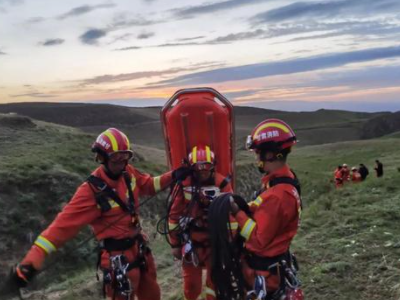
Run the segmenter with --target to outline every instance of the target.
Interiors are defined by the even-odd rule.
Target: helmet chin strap
[[[258,163],[258,169],[261,174],[265,174],[268,175],[269,173],[269,172],[265,170],[265,163],[268,162],[273,162],[282,160],[283,156],[281,153],[276,153],[273,158],[267,159],[265,157],[265,153],[264,155]]]
[[[258,169],[261,174],[265,174],[267,173],[264,168],[265,164],[265,162],[263,161],[259,161],[258,164]]]

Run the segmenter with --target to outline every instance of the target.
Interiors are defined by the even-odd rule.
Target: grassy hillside
[[[8,272],[10,266],[23,257],[38,234],[45,228],[71,197],[77,188],[97,165],[94,161],[94,155],[89,150],[96,136],[82,132],[81,130],[34,120],[16,115],[0,115],[0,234],[1,238],[0,247],[0,279]],[[78,251],[73,251],[78,243],[89,235],[89,230],[84,230],[77,239],[67,244],[65,248],[60,251],[61,255],[54,258],[60,261],[56,268],[50,269],[50,274],[55,274],[60,269],[73,271],[89,264],[94,267],[95,263],[94,243],[90,243]],[[157,155],[157,150],[149,152],[149,148],[138,147],[136,157],[136,164],[140,169],[155,174],[159,174],[165,170],[165,161],[161,162],[163,155]],[[148,205],[148,210],[143,211],[144,216],[151,211],[158,211],[162,205],[161,196]],[[67,271],[65,276],[54,276],[58,280],[62,281],[70,275]],[[62,255],[72,251],[72,255]],[[151,158],[151,162],[146,161]]]
[[[400,287],[398,282],[400,249],[400,230],[397,223],[400,219],[400,139],[392,137],[382,139],[339,143],[298,148],[292,154],[289,162],[302,181],[304,206],[301,228],[292,248],[298,256],[301,267],[301,275],[307,299],[337,298],[342,300],[353,299],[395,299],[399,297]],[[5,273],[10,265],[19,260],[29,247],[32,239],[45,227],[95,165],[88,150],[95,136],[67,127],[32,120],[25,117],[0,115],[0,232],[2,240],[0,244],[1,272]],[[86,230],[57,257],[59,264],[40,276],[40,290],[32,299],[92,300],[99,299],[101,286],[95,279],[94,272],[95,257],[90,244],[71,256],[62,256],[65,252],[70,250],[87,235]],[[159,281],[162,287],[163,299],[181,299],[179,267],[172,259],[169,249],[162,237],[155,234],[155,220],[163,211],[163,202],[157,200],[144,210],[145,221],[144,225],[152,240],[152,248],[158,264]],[[253,190],[258,188],[260,176],[256,170],[252,153],[240,151],[238,155],[238,192],[249,199]],[[332,173],[336,165],[346,163],[350,166],[364,163],[369,167],[371,175],[365,182],[355,185],[349,184],[340,190],[335,190],[332,181]],[[163,171],[163,152],[149,147],[138,147],[139,152],[137,165],[142,169],[156,174]],[[385,164],[385,177],[380,179],[373,177],[373,162],[378,158]],[[50,277],[51,284],[47,285]]]
[[[164,149],[163,135],[159,119],[160,107],[142,108],[132,108],[113,105],[98,104],[68,103],[19,103],[0,105],[0,113],[13,112],[40,120],[79,128],[92,133],[98,133],[112,125],[125,131],[129,136],[134,144],[139,144]],[[371,129],[378,122],[374,122],[367,126],[369,120],[392,114],[388,113],[360,113],[332,110],[320,110],[313,112],[288,112],[246,107],[235,107],[236,135],[238,149],[243,148],[246,137],[257,124],[267,118],[281,118],[290,124],[294,129],[302,142],[299,146],[322,144],[350,140],[358,140],[365,136],[366,132],[372,132],[367,138],[379,137],[385,133],[380,130],[375,131]]]

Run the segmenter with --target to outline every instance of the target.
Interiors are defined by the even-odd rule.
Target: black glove
[[[191,173],[191,171],[190,167],[186,166],[182,166],[176,169],[172,172],[172,177],[174,181],[182,181],[186,179]]]
[[[37,272],[31,265],[17,265],[11,269],[8,277],[4,281],[0,288],[0,296],[14,297],[19,295],[19,289],[27,286],[29,282],[30,282]]]
[[[239,195],[235,194],[232,195],[234,202],[238,205],[239,209],[243,211],[248,215],[252,214],[251,213],[248,205],[245,199]]]
[[[33,278],[36,275],[37,271],[32,265],[17,265],[17,266],[13,268],[11,272],[12,272],[11,277],[14,281],[18,288],[26,287],[28,284]]]

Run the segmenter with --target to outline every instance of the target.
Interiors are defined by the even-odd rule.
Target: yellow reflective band
[[[179,225],[179,224],[169,222],[168,225],[169,230],[173,230],[177,228]]]
[[[206,295],[210,295],[211,296],[216,297],[215,291],[212,289],[208,287],[205,288],[206,292]]]
[[[133,177],[132,176],[131,183],[132,192],[134,192],[134,191],[136,187],[136,179],[137,178]]]
[[[190,201],[192,199],[192,195],[191,192],[184,192],[184,197],[185,199]]]
[[[117,151],[119,150],[118,148],[118,144],[115,138],[112,133],[108,130],[103,133],[110,139],[112,146],[113,151]]]
[[[228,229],[235,230],[237,230],[239,226],[238,227],[238,222],[232,222],[228,223]]]
[[[211,163],[211,152],[209,147],[207,145],[206,148],[206,161],[209,163]]]
[[[253,138],[257,137],[260,131],[266,128],[273,127],[278,128],[282,130],[286,133],[288,133],[291,131],[284,125],[279,123],[273,122],[269,122],[259,127],[255,133],[254,132]]]
[[[254,204],[258,206],[262,204],[261,203],[263,202],[263,199],[259,196],[254,200]]]
[[[192,153],[192,161],[193,163],[197,163],[197,146],[193,148]]]
[[[48,254],[49,254],[56,251],[57,250],[53,243],[52,243],[47,239],[42,236],[39,236],[34,243],[36,245],[41,248]]]
[[[161,176],[158,176],[153,178],[154,188],[155,192],[157,192],[161,190]]]
[[[110,204],[111,208],[112,209],[120,207],[119,204],[112,199],[110,198],[108,198],[108,203]],[[100,209],[101,209],[100,205],[97,205],[97,208]]]
[[[111,208],[114,208],[119,207],[119,204],[110,198],[109,199],[108,201],[111,206]]]
[[[256,223],[251,219],[249,218],[246,222],[240,233],[246,240],[247,241],[249,239],[252,232],[255,227]]]

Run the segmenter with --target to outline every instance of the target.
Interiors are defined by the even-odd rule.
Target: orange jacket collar
[[[262,182],[263,186],[268,187],[268,184],[272,179],[280,177],[287,177],[294,178],[294,176],[290,169],[290,168],[286,163],[284,166],[278,169],[267,175],[266,175],[262,178]]]

